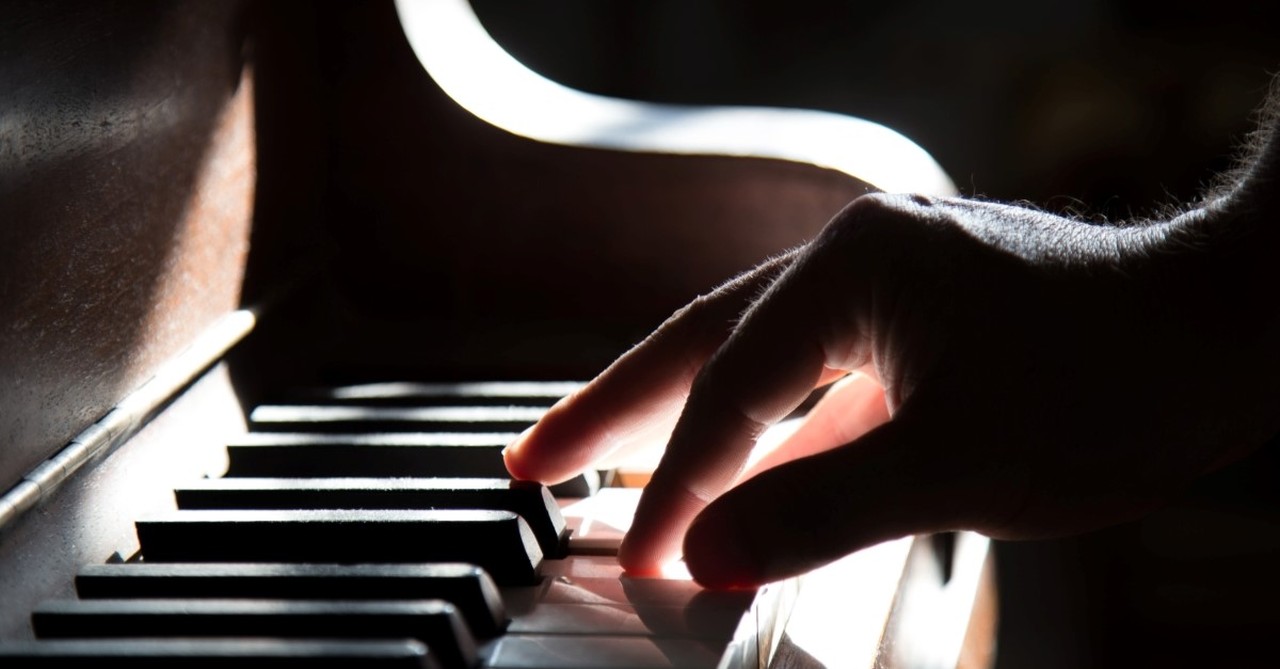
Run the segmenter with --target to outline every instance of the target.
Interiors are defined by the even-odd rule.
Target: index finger
[[[770,260],[728,282],[675,313],[649,337],[619,359],[582,389],[553,406],[541,420],[506,449],[504,456],[508,469],[514,478],[554,483],[571,478],[598,460],[619,449],[663,438],[669,433],[696,377],[709,355],[722,344],[733,323],[750,302],[793,261],[795,250]]]

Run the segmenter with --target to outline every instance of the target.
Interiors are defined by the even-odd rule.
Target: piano
[[[799,110],[691,108],[612,100],[565,89],[526,70],[490,40],[464,0],[354,1],[156,0],[124,4],[53,0],[11,3],[0,25],[0,379],[0,665],[9,666],[816,667],[828,666],[981,667],[991,663],[995,615],[987,541],[972,534],[909,538],[869,549],[807,576],[747,593],[704,592],[677,573],[658,579],[626,578],[611,557],[638,490],[616,486],[617,472],[592,472],[555,489],[505,479],[496,453],[510,436],[692,297],[733,274],[814,234],[847,201],[874,188],[948,193],[951,183],[927,154],[891,130],[855,119]]]

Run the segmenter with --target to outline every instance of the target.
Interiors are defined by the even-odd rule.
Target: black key
[[[416,433],[362,434],[250,433],[228,444],[229,465],[227,477],[454,477],[509,478],[501,452],[517,433]],[[598,473],[590,469],[582,475],[550,487],[554,497],[585,498],[595,493],[600,485]]]
[[[384,639],[391,638],[412,638],[425,643],[442,666],[457,669],[472,667],[477,660],[474,640],[453,605],[439,600],[377,602],[198,599],[158,599],[150,600],[63,600],[43,602],[32,614],[32,629],[40,639],[157,637],[164,638],[244,637]]]
[[[283,434],[255,433],[244,436],[228,444],[229,464],[227,476],[238,477],[413,476],[466,477],[509,477],[500,452],[517,435],[513,433],[483,434],[380,434],[360,435],[287,433]]]
[[[385,563],[471,562],[485,569],[500,586],[536,583],[542,554],[528,525],[516,514],[506,511],[468,510],[364,510],[238,511],[175,511],[135,523],[144,558],[147,562],[286,562]]]
[[[506,624],[506,614],[499,592],[488,574],[474,565],[457,563],[419,564],[253,564],[249,563],[173,564],[140,562],[85,566],[75,578],[77,594],[83,599],[131,599],[224,598],[326,600],[393,600],[438,599],[450,602],[457,608],[475,636],[487,638],[497,635]]]
[[[582,382],[531,381],[473,381],[446,383],[395,382],[371,383],[309,389],[297,392],[296,397],[317,404],[357,404],[373,406],[427,406],[450,405],[485,406],[530,406],[549,407],[563,397],[582,388]]]
[[[161,640],[145,639],[71,640],[0,643],[0,665],[8,669],[46,668],[97,669],[344,669],[438,669],[438,664],[421,642],[411,640],[391,641],[342,640],[336,641],[289,640],[248,638],[217,640]]]
[[[383,407],[336,405],[261,405],[254,409],[249,418],[254,431],[287,432],[495,432],[520,432],[538,420],[547,410],[542,407],[497,406]]]
[[[587,470],[573,478],[548,487],[551,493],[555,498],[582,498],[594,495],[601,487],[600,471],[592,470]]]
[[[511,511],[521,516],[529,524],[545,557],[563,557],[566,553],[564,545],[565,522],[553,497],[546,487],[537,483],[504,479],[450,478],[229,478],[194,482],[175,491],[178,509],[486,509]]]

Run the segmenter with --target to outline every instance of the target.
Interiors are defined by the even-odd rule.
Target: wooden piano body
[[[0,29],[0,478],[0,639],[29,639],[28,613],[42,599],[69,595],[76,569],[136,550],[132,521],[152,509],[169,506],[174,481],[221,473],[225,439],[245,430],[245,409],[292,386],[354,378],[588,378],[675,308],[734,273],[810,237],[846,202],[877,185],[930,190],[946,187],[935,165],[908,155],[918,186],[874,169],[860,175],[803,160],[804,141],[779,139],[777,151],[731,138],[690,144],[677,132],[693,111],[633,107],[636,127],[599,127],[577,139],[522,136],[473,115],[424,71],[421,48],[391,2],[148,2],[121,4],[61,1],[11,3]],[[889,589],[884,609],[863,634],[876,661],[937,666],[911,660],[912,633],[907,612],[934,607],[946,591],[923,576]],[[989,615],[968,621],[985,555],[984,543],[963,579],[960,633],[923,637],[954,664],[966,629],[970,651],[990,639]],[[902,547],[895,586],[908,550],[917,573],[954,571],[922,540]],[[423,0],[400,7],[407,21],[459,15],[457,2]],[[768,124],[802,126],[805,116],[771,111]],[[851,130],[844,150],[858,153],[859,133]],[[508,98],[509,108],[539,103]]]

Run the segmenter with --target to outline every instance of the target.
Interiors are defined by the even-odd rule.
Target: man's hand
[[[1252,299],[1257,287],[1276,285],[1261,237],[1275,234],[1208,207],[1170,221],[1130,227],[1091,225],[1015,206],[953,199],[876,195],[856,199],[808,246],[760,266],[681,310],[580,392],[557,405],[505,453],[513,476],[550,482],[563,480],[611,453],[671,435],[618,558],[630,572],[650,572],[682,552],[695,579],[710,587],[746,587],[800,573],[870,544],[913,533],[969,528],[1002,538],[1042,537],[1087,530],[1137,517],[1208,471],[1250,451],[1277,429],[1280,368],[1274,299]],[[767,471],[743,470],[759,433],[794,410],[814,388],[852,372],[811,411],[805,426],[762,462]]]

